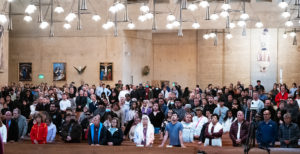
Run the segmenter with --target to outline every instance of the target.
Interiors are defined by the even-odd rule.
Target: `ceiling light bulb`
[[[54,10],[54,12],[58,13],[59,14],[64,12],[64,10],[61,6],[57,6]]]
[[[147,19],[144,15],[140,15],[138,18],[139,21],[143,22]]]
[[[231,29],[235,28],[236,26],[236,24],[234,23],[230,23],[229,26]]]
[[[101,17],[98,15],[94,15],[92,16],[92,20],[93,20],[97,22],[97,21],[101,20]]]
[[[148,11],[150,10],[149,7],[147,5],[143,5],[140,7],[140,11],[144,13],[150,12]]]
[[[146,13],[145,16],[147,19],[152,19],[153,18],[153,14],[151,13]]]
[[[246,25],[246,22],[242,20],[243,21],[238,21],[237,25],[238,23],[238,26],[242,27]]]
[[[173,14],[169,14],[167,17],[167,20],[170,21],[170,22],[175,20],[176,18]]]
[[[216,20],[220,17],[215,13],[213,14],[212,14],[210,18],[213,20]]]
[[[201,25],[197,22],[194,22],[192,25],[192,26],[194,29],[198,29],[200,26]]]
[[[196,4],[193,3],[188,5],[188,10],[193,11],[197,10],[198,8]]]
[[[114,22],[110,21],[109,21],[106,23],[109,28],[113,27],[114,26]]]
[[[0,14],[0,23],[4,24],[5,23],[7,22],[7,19],[5,15],[4,14]]]
[[[25,16],[24,17],[24,21],[28,22],[32,21],[32,17],[28,15],[27,15]]]
[[[63,26],[64,28],[68,30],[69,28],[70,30],[71,26],[69,23],[65,23]]]
[[[9,2],[13,2],[15,0],[6,0]]]
[[[135,27],[135,23],[134,25],[131,21],[128,25],[129,30],[130,29],[133,29]]]
[[[291,14],[288,12],[286,11],[281,14],[282,17],[286,18],[290,17]]]
[[[170,24],[170,23],[166,25],[166,28],[169,29],[173,29],[173,24]]]
[[[208,39],[211,37],[207,34],[206,34],[202,36],[204,37],[203,38],[207,40]]]
[[[200,2],[199,5],[203,8],[205,8],[209,6],[209,5],[208,1],[204,0]]]
[[[43,21],[40,25],[39,27],[42,29],[46,29],[48,27],[49,23],[45,21]]]
[[[230,4],[223,4],[221,7],[222,9],[226,11],[230,9],[231,9],[231,8]]]
[[[105,30],[109,29],[108,25],[107,24],[108,23],[103,24],[102,26]]]
[[[280,2],[278,5],[279,7],[283,9],[287,7],[288,7],[288,3],[286,2]]]
[[[31,4],[27,6],[25,10],[25,13],[30,14],[34,13],[36,9],[37,9],[35,5]]]
[[[225,18],[225,17],[229,16],[229,13],[227,11],[223,10],[220,14],[221,16]]]
[[[212,38],[216,37],[216,34],[215,33],[211,33],[210,32],[209,37]]]
[[[263,27],[263,23],[262,22],[258,22],[254,25],[258,28],[262,28]]]
[[[296,35],[296,33],[295,32],[291,32],[289,35],[292,37],[295,37]]]
[[[244,13],[240,15],[240,18],[243,20],[247,20],[249,17],[250,16],[246,13]]]
[[[175,27],[176,27],[180,26],[180,22],[179,21],[175,21],[171,24]]]
[[[286,21],[285,24],[285,26],[289,27],[293,26],[293,22],[289,20],[290,21]]]
[[[114,6],[110,6],[109,11],[112,13],[116,13],[117,12],[117,8]]]
[[[76,17],[77,16],[73,13],[69,13],[66,17],[65,19],[68,23],[69,22],[73,21]]]
[[[115,6],[115,9],[116,7],[117,11],[120,11],[124,9],[125,7],[125,5],[123,3],[117,2]]]
[[[228,33],[227,35],[226,33],[226,38],[229,39],[231,39],[233,37],[232,34]]]
[[[285,40],[288,36],[286,33],[286,31],[283,35],[283,37]]]

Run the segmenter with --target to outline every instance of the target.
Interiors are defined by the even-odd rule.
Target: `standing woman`
[[[6,143],[7,141],[7,129],[5,125],[3,124],[1,120],[0,121],[0,134],[2,138],[2,143]]]
[[[30,135],[31,140],[33,144],[46,144],[47,134],[47,129],[48,131],[47,124],[42,122],[42,116],[39,114],[37,114],[35,118],[36,124],[34,124],[31,130]]]
[[[154,128],[150,121],[149,117],[146,115],[144,115],[143,114],[141,123],[139,123],[136,127],[134,134],[134,141],[138,147],[142,145],[146,147],[151,147],[153,143],[154,139]]]
[[[223,133],[229,132],[231,127],[231,125],[236,119],[234,115],[233,117],[233,114],[231,110],[228,110],[224,119],[224,123],[222,124],[223,126]]]
[[[123,140],[123,133],[121,129],[119,128],[118,127],[119,119],[116,117],[115,117],[112,119],[111,126],[108,130],[107,133],[108,145],[112,146],[113,145],[121,145],[121,144]]]

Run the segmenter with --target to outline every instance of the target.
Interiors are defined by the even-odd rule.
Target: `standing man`
[[[238,111],[237,114],[237,120],[233,123],[232,124],[230,130],[229,135],[233,143],[233,146],[239,146],[246,143],[247,135],[248,137],[249,127],[249,122],[247,122],[244,118],[244,113],[242,111]]]
[[[224,100],[220,99],[219,102],[219,107],[215,108],[213,114],[219,115],[217,116],[219,117],[218,120],[222,125],[224,120],[224,119],[228,110],[230,110],[225,106],[224,105]]]
[[[163,147],[169,136],[170,140],[170,143],[168,143],[172,146],[180,147],[185,148],[184,144],[183,143],[183,139],[182,135],[183,125],[179,122],[178,121],[178,117],[177,113],[174,112],[172,115],[171,120],[171,122],[167,124],[166,129],[165,135],[162,144],[158,147]]]
[[[264,121],[261,121],[258,126],[256,135],[257,137],[257,141],[259,145],[259,147],[266,148],[270,147],[270,146],[274,147],[276,138],[277,136],[277,130],[278,130],[276,122],[272,121],[271,118],[271,114],[269,110],[265,110],[263,113]]]
[[[282,100],[287,100],[288,98],[288,93],[287,93],[284,85],[281,85],[280,90],[280,91],[275,97],[275,101],[277,104],[278,109],[281,101]]]
[[[262,93],[265,89],[263,85],[261,85],[261,81],[259,80],[257,80],[257,85],[255,87],[256,91],[260,91],[261,89]]]
[[[280,147],[285,148],[297,148],[298,146],[299,133],[300,131],[298,125],[296,123],[292,123],[292,117],[290,113],[285,113],[283,117],[284,117],[284,122],[279,128],[279,133]]]

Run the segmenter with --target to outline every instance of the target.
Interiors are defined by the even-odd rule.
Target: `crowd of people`
[[[20,83],[2,87],[0,93],[0,108],[1,112],[0,129],[1,141],[5,143],[16,142],[30,137],[32,144],[50,144],[55,143],[59,136],[66,143],[86,142],[90,145],[106,145],[111,146],[122,145],[123,140],[130,140],[138,146],[152,147],[155,140],[161,140],[159,147],[185,147],[185,143],[205,144],[203,146],[222,146],[222,136],[227,133],[232,141],[233,146],[241,146],[245,144],[249,133],[250,123],[254,123],[256,128],[255,137],[259,146],[264,147],[274,147],[276,141],[280,142],[280,147],[291,148],[298,147],[300,119],[300,88],[294,83],[290,89],[284,84],[275,83],[273,88],[270,92],[266,92],[264,87],[258,79],[256,86],[249,85],[248,88],[239,82],[235,85],[220,87],[209,84],[205,89],[201,89],[198,85],[190,90],[187,86],[184,90],[176,83],[170,88],[166,83],[160,86],[146,84],[132,85],[123,85],[121,79],[113,88],[101,82],[99,86],[82,83],[78,88],[74,82],[60,87],[43,83],[39,85],[25,84]]]

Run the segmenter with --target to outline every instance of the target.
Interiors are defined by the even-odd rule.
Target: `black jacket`
[[[123,134],[122,130],[118,128],[118,130],[113,133],[113,135],[111,135],[111,134],[108,130],[107,133],[107,140],[108,142],[112,142],[114,146],[115,145],[121,145],[121,144],[123,140]]]
[[[16,142],[18,141],[18,137],[19,133],[18,124],[15,120],[11,119],[11,122],[8,130],[7,131],[7,142],[11,141],[12,140]],[[3,123],[3,125],[6,125],[7,124],[6,120],[4,120]]]
[[[64,126],[63,126],[61,135],[63,140],[66,142],[73,143],[79,143],[81,139],[81,125],[80,125],[75,121],[71,121],[70,123]],[[71,141],[67,141],[67,136],[70,136],[71,137]],[[72,127],[71,130],[70,135],[69,133],[70,127]]]

